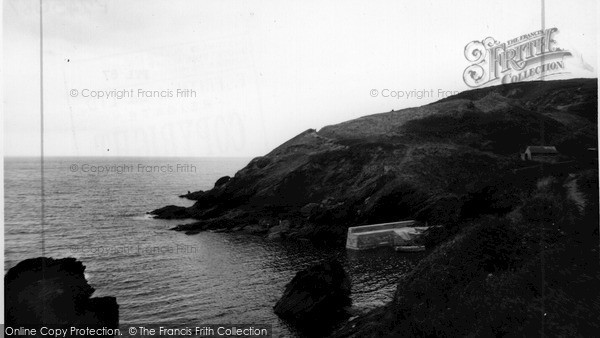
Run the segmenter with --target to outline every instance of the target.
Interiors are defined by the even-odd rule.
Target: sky
[[[501,42],[541,29],[541,1],[506,0],[500,1],[463,0],[455,1],[215,1],[131,0],[125,1],[91,0],[85,1],[43,0],[43,59],[44,155],[49,156],[260,156],[292,137],[310,128],[316,129],[362,116],[426,104],[469,88],[463,81],[463,72],[469,64],[464,55],[465,46],[472,41],[492,37]],[[39,1],[9,0],[3,2],[3,102],[4,154],[8,156],[40,156],[40,24]],[[597,5],[595,0],[546,0],[545,27],[558,27],[556,43],[573,54],[561,78],[597,77]]]

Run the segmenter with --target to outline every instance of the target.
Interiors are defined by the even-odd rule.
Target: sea
[[[352,313],[360,314],[391,301],[400,277],[411,269],[421,257],[422,253],[399,253],[385,249],[368,252],[354,252],[339,248],[316,246],[304,241],[272,240],[257,236],[235,233],[203,232],[192,236],[168,229],[191,220],[158,220],[148,216],[146,212],[168,205],[192,206],[193,202],[177,196],[193,191],[211,189],[218,178],[227,175],[232,176],[249,162],[249,158],[50,157],[44,159],[43,186],[40,158],[4,158],[5,216],[5,272],[22,260],[42,256],[57,258],[75,257],[86,265],[86,279],[96,290],[93,296],[115,296],[120,306],[120,320],[122,326],[168,324],[195,326],[236,323],[272,325],[274,337],[297,337],[303,335],[273,313],[273,307],[282,294],[286,285],[298,271],[324,259],[336,258],[342,262],[352,281]],[[42,202],[44,207],[44,221],[42,237]]]

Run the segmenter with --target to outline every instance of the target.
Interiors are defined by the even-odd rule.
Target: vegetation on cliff
[[[488,216],[460,224],[454,236],[437,248],[417,265],[415,269],[401,279],[392,303],[350,323],[335,335],[340,337],[507,336],[594,336],[600,329],[597,318],[600,311],[600,271],[598,261],[598,170],[587,170],[569,175],[549,175],[537,180],[536,188],[519,200],[519,206],[505,216]]]

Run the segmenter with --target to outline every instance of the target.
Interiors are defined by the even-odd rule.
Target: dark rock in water
[[[157,218],[162,219],[181,219],[190,218],[191,216],[186,208],[180,206],[170,205],[162,208],[156,209],[148,213],[151,215],[153,215]]]
[[[5,315],[6,325],[16,326],[57,325],[65,325],[78,327],[96,327],[117,328],[119,324],[119,308],[115,297],[108,297],[90,298],[95,289],[89,285],[84,276],[85,266],[74,258],[55,259],[42,257],[22,261],[7,272],[4,279],[5,285]]]
[[[319,263],[297,273],[291,282],[287,284],[283,295],[274,307],[274,311],[278,316],[298,325],[302,330],[303,326],[308,329],[326,326],[337,319],[343,318],[346,314],[346,308],[351,305],[350,295],[351,291],[351,282],[339,261],[334,261]]]
[[[227,183],[232,178],[229,176],[224,176],[220,178],[215,182],[215,188],[219,187]]]
[[[278,239],[283,237],[287,235],[290,229],[291,225],[290,221],[288,220],[284,220],[279,222],[279,224],[269,229],[267,236],[268,239]]]
[[[205,193],[202,190],[194,192],[191,192],[188,190],[187,194],[181,195],[178,196],[181,198],[185,198],[191,200],[197,200],[201,198],[201,196]]]

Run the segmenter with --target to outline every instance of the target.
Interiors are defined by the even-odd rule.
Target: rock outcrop
[[[84,276],[85,265],[73,258],[55,259],[42,257],[22,261],[8,271],[4,277],[5,289],[5,318],[6,324],[14,327],[43,325],[117,328],[119,323],[119,308],[115,297],[106,297],[92,298],[95,289],[89,285]]]
[[[586,148],[597,148],[597,84],[595,79],[575,79],[570,80],[518,83],[467,91],[428,105],[367,116],[316,130],[310,129],[289,140],[265,155],[254,159],[233,177],[220,179],[211,190],[190,193],[184,196],[197,201],[192,207],[177,209],[173,207],[152,212],[159,218],[193,218],[198,222],[181,225],[174,229],[191,234],[208,229],[241,229],[249,225],[269,224],[260,234],[270,236],[269,228],[279,225],[280,221],[289,220],[291,227],[273,237],[304,238],[323,243],[343,244],[347,227],[414,218],[432,224],[452,224],[465,216],[476,217],[478,213],[504,213],[515,207],[520,201],[513,196],[529,182],[518,169],[531,165],[519,160],[519,154],[527,145],[552,144],[569,160],[585,157]]]
[[[343,317],[346,308],[351,305],[350,295],[351,291],[351,281],[340,263],[334,260],[314,265],[297,273],[290,283],[288,283],[281,298],[274,307],[274,312],[279,316],[301,327],[312,326],[327,326],[330,322]]]
[[[267,237],[270,239],[277,239],[281,238],[286,234],[287,234],[290,228],[290,223],[288,220],[284,220],[279,223],[279,225],[274,226],[269,229]]]
[[[190,218],[191,216],[187,208],[173,205],[169,205],[162,208],[151,211],[149,214],[162,219],[181,219]]]
[[[215,182],[215,188],[219,187],[227,183],[232,178],[229,176],[224,176],[220,178]]]

